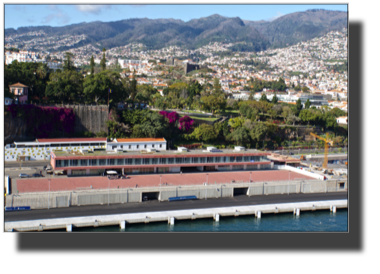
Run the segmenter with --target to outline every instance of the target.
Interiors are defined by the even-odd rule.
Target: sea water
[[[73,228],[72,232],[348,232],[348,209],[338,209],[336,214],[326,210],[318,211],[301,211],[300,216],[296,216],[291,213],[267,214],[262,214],[261,219],[257,219],[254,215],[233,217],[220,217],[220,222],[215,222],[212,218],[191,220],[175,220],[175,225],[170,225],[166,222],[158,222],[131,224],[126,223],[125,228],[121,230],[119,226],[91,227]]]

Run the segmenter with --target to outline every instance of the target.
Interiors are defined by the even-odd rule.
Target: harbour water
[[[165,222],[157,222],[145,224],[126,224],[126,228],[121,230],[119,226],[91,227],[77,228],[73,227],[73,232],[348,232],[348,209],[340,209],[335,213],[327,211],[301,212],[300,216],[296,216],[290,213],[270,214],[262,214],[262,218],[258,219],[254,216],[225,217],[221,217],[219,222],[215,222],[212,218],[207,219],[191,220],[176,220],[174,225],[170,225]]]

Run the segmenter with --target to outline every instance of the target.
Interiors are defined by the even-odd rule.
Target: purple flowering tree
[[[182,130],[186,131],[187,132],[191,129],[194,122],[195,121],[188,116],[184,116],[179,119],[179,129]]]
[[[43,107],[32,105],[10,105],[7,109],[11,114],[12,118],[19,117],[24,120],[27,126],[27,132],[32,135],[38,138],[44,138],[48,137],[61,136],[62,134],[70,136],[74,133],[75,121],[75,115],[72,109],[68,108],[48,107]]]
[[[177,121],[178,121],[179,116],[177,112],[169,112],[165,111],[161,111],[158,113],[168,119],[170,124],[172,124],[176,122]]]

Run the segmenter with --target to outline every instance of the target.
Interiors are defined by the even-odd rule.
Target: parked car
[[[37,173],[33,174],[32,173],[31,177],[45,177],[41,174]]]
[[[126,175],[122,175],[121,174],[120,179],[129,179],[131,178]]]
[[[23,173],[19,174],[19,177],[22,178],[29,178],[29,175],[28,174],[24,174]]]

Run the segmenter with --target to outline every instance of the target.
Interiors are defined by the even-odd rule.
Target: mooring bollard
[[[125,229],[125,221],[120,221],[120,227],[121,229]]]
[[[261,211],[258,211],[257,214],[257,218],[260,219],[261,219]]]
[[[219,222],[219,216],[220,218],[219,214],[215,214],[214,216],[214,220],[217,222]]]
[[[170,225],[174,225],[174,217],[168,217],[168,222]]]

